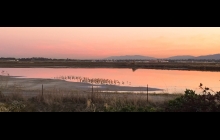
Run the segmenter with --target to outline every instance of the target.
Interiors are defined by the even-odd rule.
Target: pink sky
[[[105,58],[110,56],[129,55],[141,55],[162,58],[179,55],[191,55],[195,56],[220,53],[220,27],[0,27],[0,57],[14,57],[18,58],[23,57],[36,57],[59,58],[82,59],[93,59]]]

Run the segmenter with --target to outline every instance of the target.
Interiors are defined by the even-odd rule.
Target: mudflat
[[[82,91],[92,91],[92,86],[94,90],[105,91],[146,91],[147,89],[147,87],[137,87],[127,86],[107,85],[99,85],[87,83],[76,82],[72,82],[63,80],[55,79],[51,79],[31,78],[27,78],[19,77],[7,76],[9,77],[4,77],[5,81],[1,81],[3,86],[8,86],[2,91],[6,93],[10,91],[11,91],[11,89],[26,91],[41,91],[42,89],[43,88],[43,90],[54,90],[73,91],[79,90]],[[163,89],[148,87],[148,91],[160,91]]]

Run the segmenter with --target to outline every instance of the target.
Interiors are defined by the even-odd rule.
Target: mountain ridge
[[[158,59],[156,58],[147,56],[137,55],[125,55],[121,56],[111,56],[103,59],[113,59],[117,60],[130,59]]]
[[[177,59],[194,59],[195,57],[196,56],[186,55],[178,55],[180,56],[176,55],[178,56],[173,56],[166,58],[163,59],[172,59],[170,60],[174,59],[172,60]]]
[[[220,60],[220,54],[212,54],[208,55],[195,56],[189,55],[181,55],[173,56],[165,58],[157,58],[148,56],[138,55],[129,55],[115,56],[111,56],[103,59],[121,60],[125,60],[134,59],[132,60],[138,59],[148,60],[159,59],[176,60],[180,59],[178,60],[182,59],[180,60],[187,59],[193,59],[197,60],[202,59],[210,60],[211,59]]]

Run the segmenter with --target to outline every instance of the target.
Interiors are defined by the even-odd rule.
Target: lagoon
[[[183,93],[187,89],[191,89],[199,92],[203,91],[199,87],[200,82],[205,86],[210,88],[215,91],[220,91],[220,72],[197,71],[175,70],[167,70],[145,69],[138,69],[134,71],[132,69],[124,68],[65,68],[0,68],[0,72],[6,72],[11,76],[19,76],[23,78],[33,78],[56,79],[60,79],[72,82],[79,82],[79,79],[76,79],[76,77],[84,77],[92,79],[94,78],[107,79],[114,81],[115,80],[120,81],[116,85],[122,86],[141,87],[145,87],[147,86],[153,88],[159,88],[164,90],[159,92],[165,93]],[[67,77],[75,77],[73,78],[69,78]]]

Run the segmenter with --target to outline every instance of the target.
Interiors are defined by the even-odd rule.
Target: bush
[[[160,108],[154,107],[150,106],[152,105],[140,107],[132,105],[123,105],[125,106],[117,107],[109,107],[104,109],[105,112],[154,112],[161,111]]]
[[[220,110],[220,92],[216,92],[215,94],[210,94],[212,93],[208,92],[210,89],[206,87],[204,88],[203,89],[202,84],[200,84],[200,88],[203,90],[203,94],[202,95],[198,95],[192,90],[186,89],[185,93],[183,96],[179,97],[174,100],[169,101],[165,110],[165,111],[172,112],[219,112]]]

